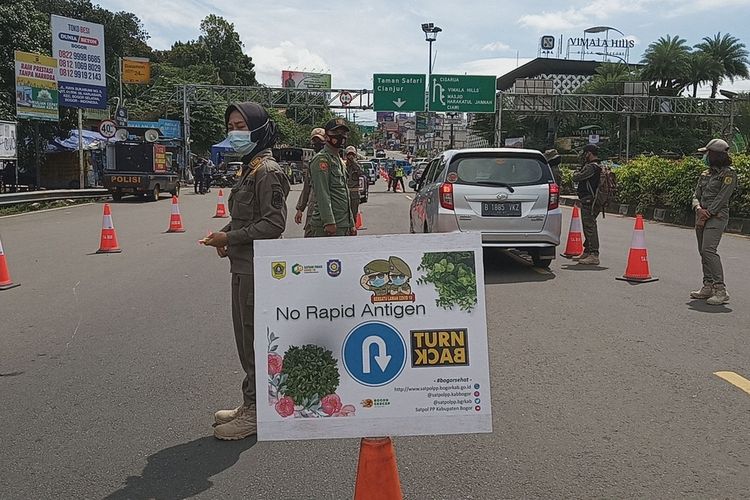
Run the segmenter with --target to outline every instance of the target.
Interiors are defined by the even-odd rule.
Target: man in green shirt
[[[350,130],[343,119],[338,118],[328,121],[324,127],[326,138],[326,143],[323,149],[310,161],[310,174],[312,182],[312,187],[317,202],[311,218],[310,224],[313,237],[354,235],[356,232],[354,220],[350,207],[350,199],[347,185],[346,170],[340,157],[340,150],[346,146]]]

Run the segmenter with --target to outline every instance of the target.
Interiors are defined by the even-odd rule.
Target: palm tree
[[[693,85],[692,98],[697,97],[697,88],[704,83],[713,81],[718,78],[720,79],[724,72],[724,66],[712,55],[701,50],[691,53],[688,63],[688,70],[686,82],[688,86]]]
[[[711,55],[716,61],[720,62],[723,68],[722,75],[712,77],[712,87],[711,98],[715,98],[720,84],[724,78],[728,78],[732,83],[736,77],[748,78],[750,75],[748,71],[748,65],[750,63],[745,45],[736,38],[727,33],[722,36],[719,32],[713,37],[704,37],[702,42],[694,47],[704,52]]]
[[[617,94],[622,92],[622,82],[633,81],[638,80],[638,70],[631,70],[626,64],[608,62],[598,66],[592,80],[578,89],[579,93],[607,95]]]
[[[642,61],[645,66],[642,72],[643,77],[652,82],[657,92],[663,95],[676,96],[683,90],[687,79],[690,55],[690,49],[685,39],[675,36],[666,35],[661,37],[656,41],[650,44],[644,53]]]

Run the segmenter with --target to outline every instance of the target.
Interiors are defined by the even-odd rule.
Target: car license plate
[[[521,217],[521,202],[482,202],[481,213],[482,216],[493,217]]]

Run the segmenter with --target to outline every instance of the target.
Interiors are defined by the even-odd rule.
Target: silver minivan
[[[538,151],[512,148],[448,150],[431,161],[420,178],[409,183],[417,192],[410,206],[410,231],[427,233],[481,231],[483,246],[487,248],[512,248],[528,252],[535,266],[547,267],[556,255],[556,248],[560,243],[562,215],[559,205],[559,189],[543,154]]]

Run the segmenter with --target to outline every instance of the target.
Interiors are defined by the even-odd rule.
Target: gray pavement
[[[165,498],[351,498],[358,450],[358,440],[257,443],[252,439],[233,443],[217,442],[211,435],[212,413],[239,402],[240,369],[231,334],[228,264],[196,242],[210,229],[219,229],[224,221],[212,218],[217,196],[215,190],[206,197],[185,192],[180,201],[186,234],[163,234],[169,223],[169,199],[152,204],[126,200],[111,206],[123,254],[97,256],[102,206],[97,204],[0,219],[0,233],[14,280],[23,286],[0,294],[0,423],[0,498]],[[588,269],[559,258],[548,271],[536,270],[516,255],[492,252],[485,255],[494,423],[494,434],[395,439],[404,494],[409,499],[584,498],[750,498],[750,395],[712,374],[726,369],[750,378],[748,330],[750,323],[750,240],[728,235],[720,246],[732,302],[714,309],[687,297],[700,283],[700,268],[692,230],[648,223],[646,229],[651,268],[661,281],[636,286],[613,280],[624,271],[634,220],[610,215],[600,223],[602,265]],[[367,234],[407,233],[409,194],[386,193],[380,180],[363,209]],[[290,220],[286,237],[299,237],[302,231]],[[298,187],[290,195],[288,205],[296,204]]]

